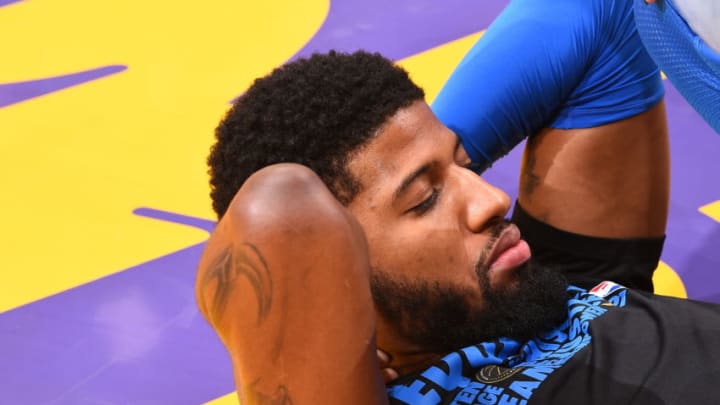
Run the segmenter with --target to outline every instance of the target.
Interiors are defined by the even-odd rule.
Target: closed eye
[[[432,193],[424,200],[419,204],[410,209],[409,211],[419,215],[425,214],[431,210],[436,205],[440,192],[439,188],[433,188]]]

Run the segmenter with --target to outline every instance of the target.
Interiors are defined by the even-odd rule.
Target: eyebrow
[[[433,166],[434,162],[429,162],[414,171],[403,180],[400,185],[395,191],[393,195],[393,203],[397,201],[407,190],[413,182],[423,175],[427,173]]]

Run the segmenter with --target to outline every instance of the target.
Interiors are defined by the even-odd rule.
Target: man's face
[[[399,333],[421,345],[450,346],[464,344],[465,340],[487,337],[468,330],[470,323],[503,323],[504,319],[496,320],[494,312],[503,312],[504,301],[495,302],[493,295],[512,295],[534,271],[527,265],[531,253],[516,227],[503,220],[509,209],[510,201],[506,194],[487,183],[464,166],[470,163],[456,135],[440,123],[424,102],[417,102],[392,116],[371,142],[352,157],[348,168],[364,187],[348,207],[362,225],[367,237],[373,278],[373,294],[380,314],[398,325]],[[440,332],[444,337],[429,336]],[[489,331],[493,328],[486,325],[482,329]],[[505,329],[498,329],[495,333],[503,333]]]

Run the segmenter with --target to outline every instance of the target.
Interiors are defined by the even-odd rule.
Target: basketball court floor
[[[506,4],[506,0],[368,0],[180,1],[0,0],[0,212],[2,265],[0,269],[0,404],[234,404],[232,372],[226,352],[196,309],[193,291],[195,266],[214,223],[208,195],[206,157],[213,138],[213,129],[233,98],[242,93],[255,78],[288,60],[328,49],[378,51],[404,65],[432,99],[459,59]],[[667,240],[656,282],[660,293],[720,303],[720,139],[666,81],[672,156],[672,198]],[[485,178],[515,195],[520,148],[490,170]]]

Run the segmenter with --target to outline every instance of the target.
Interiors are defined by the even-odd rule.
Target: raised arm
[[[231,355],[238,394],[243,405],[268,404],[386,404],[387,400],[379,370],[375,347],[375,318],[369,284],[369,270],[366,242],[361,228],[343,206],[339,204],[317,176],[307,168],[292,164],[281,164],[262,169],[249,178],[237,194],[209,241],[200,263],[196,286],[197,298],[201,311],[217,332]]]
[[[577,1],[573,0],[539,1],[531,0],[512,0],[459,64],[431,106],[439,119],[460,136],[469,155],[480,171],[505,154],[525,138],[547,127],[567,129],[596,127],[640,114],[658,103],[664,93],[657,68],[643,48],[632,21],[632,1],[626,0],[609,2],[602,0]]]

